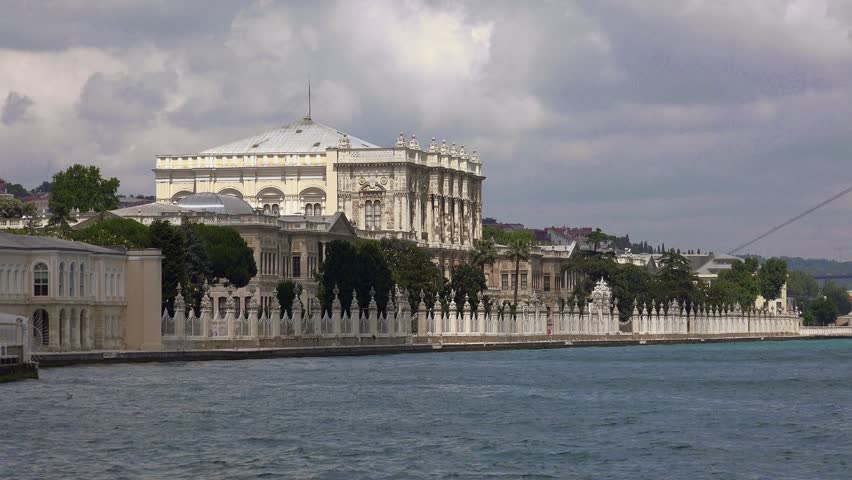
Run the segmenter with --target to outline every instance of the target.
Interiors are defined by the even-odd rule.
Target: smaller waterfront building
[[[515,262],[508,257],[508,247],[497,244],[497,260],[484,268],[489,295],[499,303],[513,301],[514,287],[517,282],[519,301],[528,302],[534,292],[538,299],[550,306],[558,306],[560,300],[564,300],[573,289],[576,280],[573,274],[566,272],[564,268],[577,246],[576,240],[567,245],[537,245],[532,247],[529,258],[521,261],[518,276],[515,275]]]
[[[162,347],[158,314],[161,303],[161,253],[154,249],[130,250],[108,248],[54,238],[0,233],[0,311],[31,318],[34,351],[66,351],[132,349],[156,350]]]
[[[188,195],[175,203],[152,203],[119,209],[91,217],[75,226],[82,229],[103,218],[118,217],[131,219],[149,226],[154,220],[163,220],[178,225],[185,221],[228,227],[237,231],[253,251],[258,273],[247,286],[234,290],[222,284],[212,286],[209,293],[213,298],[214,315],[224,311],[227,297],[234,296],[236,313],[247,311],[252,297],[256,298],[260,307],[267,308],[271,305],[279,282],[289,280],[301,286],[307,297],[316,295],[317,285],[316,274],[324,259],[327,243],[334,240],[352,240],[360,236],[343,212],[311,215],[304,214],[282,215],[278,212],[260,212],[242,199],[231,195],[204,192]]]

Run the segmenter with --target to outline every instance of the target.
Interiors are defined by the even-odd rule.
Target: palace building
[[[193,194],[208,192],[241,198],[253,208],[271,216],[330,216],[341,211],[356,229],[360,238],[396,238],[414,241],[420,246],[429,248],[445,275],[453,265],[461,262],[475,239],[481,238],[483,169],[478,154],[463,147],[434,140],[422,149],[415,136],[407,140],[401,133],[392,147],[381,147],[315,121],[308,116],[286,126],[196,153],[160,155],[156,157],[155,177],[157,203],[174,204]]]

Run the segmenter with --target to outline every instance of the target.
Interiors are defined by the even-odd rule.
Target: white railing
[[[802,326],[800,329],[800,335],[805,336],[848,336],[852,337],[852,326]]]
[[[291,313],[283,312],[275,299],[269,313],[258,310],[256,301],[251,301],[246,315],[235,314],[235,301],[230,297],[218,317],[213,315],[211,298],[204,296],[199,314],[187,308],[179,291],[175,299],[175,316],[163,311],[162,330],[164,340],[180,339],[189,340],[232,339],[255,340],[267,338],[279,339],[324,338],[393,338],[410,340],[450,342],[480,341],[485,337],[510,337],[504,341],[516,341],[518,336],[533,339],[560,337],[594,338],[623,335],[655,338],[671,336],[682,338],[725,336],[791,336],[800,334],[800,319],[794,314],[771,314],[765,311],[743,311],[737,307],[723,308],[668,304],[634,305],[630,315],[622,316],[605,283],[599,282],[585,306],[581,308],[576,304],[564,309],[549,307],[532,296],[529,302],[512,311],[508,307],[487,312],[481,296],[478,305],[470,305],[466,297],[460,306],[453,301],[445,305],[436,302],[430,307],[424,303],[424,294],[415,311],[410,306],[405,293],[397,290],[385,311],[380,311],[372,295],[368,307],[363,309],[354,300],[348,309],[343,309],[335,291],[331,311],[306,313],[300,301],[295,302]]]
[[[0,364],[32,363],[32,357],[31,352],[32,344],[31,334],[29,330],[30,321],[26,317],[4,316],[0,320]]]

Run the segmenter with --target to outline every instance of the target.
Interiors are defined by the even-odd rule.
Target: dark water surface
[[[415,478],[852,479],[852,340],[806,341],[434,354],[71,367],[41,370],[42,379],[0,385],[0,478],[168,478]]]

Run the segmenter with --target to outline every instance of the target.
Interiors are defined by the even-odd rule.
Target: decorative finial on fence
[[[438,151],[439,147],[434,136],[432,138],[428,148],[428,152],[430,153],[434,153]]]
[[[443,139],[440,148],[440,154],[445,155],[449,153],[449,150],[445,139]]]

